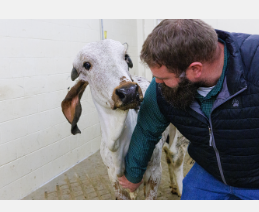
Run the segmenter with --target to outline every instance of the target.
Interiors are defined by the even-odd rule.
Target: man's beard
[[[168,102],[173,106],[180,109],[186,110],[191,104],[194,101],[197,89],[203,85],[204,84],[199,82],[195,83],[194,83],[189,80],[185,77],[183,78],[182,78],[177,87],[173,88],[167,86],[163,83],[160,84],[161,90],[163,96],[166,100]]]

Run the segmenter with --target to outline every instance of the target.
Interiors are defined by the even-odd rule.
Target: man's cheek
[[[166,86],[171,87],[169,88],[177,89],[179,85],[179,79],[175,79],[173,80],[169,80],[164,82]]]

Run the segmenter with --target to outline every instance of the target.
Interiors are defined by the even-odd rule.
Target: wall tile
[[[18,158],[22,157],[31,153],[35,151],[40,149],[41,148],[41,144],[39,139],[40,133],[41,132],[35,132],[37,133],[33,133],[18,139],[14,141],[15,145],[15,149],[17,157]]]
[[[14,106],[15,106],[12,101],[13,100],[7,100],[3,101],[0,101],[0,112],[1,110],[0,117],[0,123],[6,121],[13,119],[15,117],[13,111]]]
[[[16,149],[17,141],[11,141],[2,145],[0,145],[0,166],[1,166],[14,160],[17,158]]]
[[[24,95],[28,97],[32,97],[31,96],[47,92],[48,90],[47,85],[48,87],[47,81],[47,77],[43,76],[35,76],[31,77],[25,77],[24,80],[25,89],[24,90]]]
[[[24,79],[22,78],[17,78],[15,79],[0,79],[0,101],[3,100],[11,99],[16,98],[22,97],[24,96],[25,88]]]
[[[12,74],[10,70],[10,63],[11,59],[9,58],[1,58],[0,61],[0,78],[2,79],[7,78],[11,78],[12,76]],[[1,19],[0,21],[1,23]],[[0,42],[1,45],[1,41]],[[1,49],[0,51],[1,53]],[[1,37],[0,39],[1,40]]]
[[[2,144],[7,142],[24,136],[27,135],[27,125],[25,124],[26,122],[26,117],[22,117],[24,118],[15,119],[7,122],[5,122],[0,125],[1,137],[1,142]]]

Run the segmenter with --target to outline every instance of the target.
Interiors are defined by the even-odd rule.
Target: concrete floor
[[[69,170],[24,198],[24,200],[92,200],[114,200],[115,198],[114,192],[109,180],[106,167],[103,163],[100,155],[99,151],[94,154]],[[162,169],[163,167],[162,177],[157,198],[159,200],[179,200],[180,198],[176,195],[171,193],[171,189],[169,188],[170,182],[167,164],[165,160],[165,155],[163,152],[162,159]],[[193,165],[188,154],[185,156],[184,174],[185,176]],[[144,199],[143,192],[140,192],[140,197],[137,199]]]

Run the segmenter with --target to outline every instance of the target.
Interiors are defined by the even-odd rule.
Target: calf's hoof
[[[174,196],[175,193],[178,197],[180,197],[179,193],[177,191],[177,187],[175,186],[168,186],[171,188],[171,192]]]

